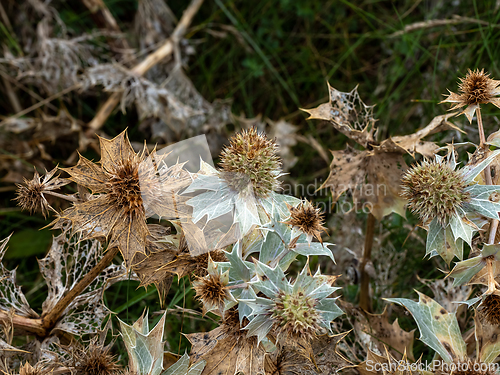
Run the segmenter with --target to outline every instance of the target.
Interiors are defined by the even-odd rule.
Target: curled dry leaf
[[[432,142],[425,142],[421,139],[436,132],[451,129],[461,131],[447,120],[455,113],[435,117],[429,125],[413,134],[389,138],[379,143],[376,139],[375,119],[373,117],[373,106],[367,106],[360,98],[356,88],[347,93],[339,91],[329,85],[329,102],[322,104],[316,108],[303,110],[311,115],[308,119],[317,119],[330,121],[336,129],[366,149],[365,151],[359,151],[349,147],[342,151],[331,151],[334,158],[330,167],[330,175],[321,188],[330,188],[335,202],[340,195],[349,190],[353,192],[353,198],[356,209],[358,203],[366,202],[367,207],[378,220],[392,211],[404,216],[405,212],[404,205],[406,201],[400,197],[400,180],[407,165],[401,155],[408,153],[413,156],[417,153],[427,156],[433,156],[438,147]]]
[[[226,316],[225,322],[215,329],[207,333],[196,333],[185,335],[192,345],[191,354],[192,361],[195,362],[202,360],[206,360],[206,365],[202,375],[215,374],[222,374],[235,375],[240,373],[247,374],[260,374],[264,375],[264,363],[265,351],[263,347],[257,343],[257,337],[247,337],[246,332],[241,330],[237,311],[230,311]]]
[[[367,350],[380,353],[384,353],[386,347],[393,358],[402,359],[405,353],[410,360],[414,361],[413,352],[414,330],[409,332],[405,331],[400,327],[397,318],[393,323],[389,323],[389,316],[386,307],[382,314],[373,314],[367,313],[363,315],[359,315],[359,320],[355,322],[354,327],[362,339]]]

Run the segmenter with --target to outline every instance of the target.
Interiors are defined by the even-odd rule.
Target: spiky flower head
[[[489,78],[489,73],[484,72],[484,69],[472,71],[469,69],[465,78],[460,78],[459,89],[460,94],[457,94],[450,91],[450,93],[446,99],[440,103],[448,102],[454,104],[450,110],[453,110],[465,106],[467,106],[465,110],[459,114],[465,114],[469,121],[472,122],[472,119],[477,108],[482,104],[491,103],[500,108],[500,98],[495,97],[500,94],[500,81]]]
[[[24,364],[20,366],[19,371],[19,375],[43,375],[48,374],[53,372],[45,366],[44,363],[40,362],[37,363],[33,366],[27,362],[24,363]]]
[[[424,160],[421,164],[413,166],[412,168],[408,169],[402,179],[402,197],[408,199],[408,206],[412,212],[418,214],[422,222],[426,223],[436,218],[443,226],[451,216],[457,209],[470,200],[470,193],[466,189],[470,184],[465,179],[463,175],[460,171],[455,171],[449,163],[443,162]]]
[[[78,348],[72,353],[73,367],[76,373],[83,375],[109,375],[118,374],[118,372],[121,368],[118,364],[114,355],[110,354],[111,345],[104,346],[98,342],[98,338],[96,337],[90,341],[90,342],[85,348]]]
[[[34,177],[30,180],[24,179],[24,184],[18,184],[17,197],[14,199],[18,201],[18,205],[24,210],[28,210],[30,213],[37,212],[41,212],[45,218],[50,210],[55,211],[49,204],[44,194],[52,194],[51,192],[60,188],[69,183],[69,181],[58,177],[53,178],[57,170],[57,167],[46,173],[43,177],[39,175],[38,171],[35,170]]]
[[[290,218],[284,223],[293,227],[306,234],[308,241],[311,243],[312,237],[316,237],[322,244],[321,232],[327,230],[324,226],[324,216],[319,208],[315,208],[309,201],[305,200],[295,207],[287,204],[287,206],[290,212]]]
[[[329,276],[321,275],[319,271],[312,277],[309,273],[308,263],[304,268],[293,283],[287,280],[282,269],[278,266],[271,268],[259,261],[255,261],[256,272],[260,280],[252,283],[255,288],[263,293],[268,298],[258,297],[253,300],[241,300],[252,308],[252,317],[250,323],[245,328],[250,336],[255,335],[261,342],[271,331],[279,336],[284,335],[295,340],[310,341],[316,334],[326,330],[331,333],[331,321],[343,313],[335,303],[336,298],[326,298],[339,289],[331,285],[336,278]]]
[[[250,186],[256,196],[264,198],[270,193],[278,188],[281,185],[278,179],[281,175],[281,162],[277,154],[277,145],[275,141],[268,139],[264,133],[259,132],[254,128],[243,131],[233,136],[230,141],[230,145],[224,148],[220,156],[221,160],[220,166],[222,167],[221,175],[232,189],[240,192],[247,191]]]
[[[479,316],[489,323],[496,326],[500,325],[500,292],[496,292],[487,295],[483,297],[478,309]]]
[[[196,297],[203,303],[203,314],[210,311],[218,313],[222,317],[224,313],[226,302],[234,300],[228,288],[229,280],[229,270],[222,273],[219,265],[215,264],[209,255],[207,269],[208,275],[204,277],[200,277],[193,282],[193,288],[196,293]]]

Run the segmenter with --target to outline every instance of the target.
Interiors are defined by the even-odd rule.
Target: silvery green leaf
[[[257,336],[258,342],[259,343],[265,338],[271,329],[274,323],[268,316],[264,315],[258,315],[253,318],[243,329],[248,330],[248,336]]]
[[[463,204],[464,209],[467,211],[471,210],[489,218],[498,219],[499,217],[498,213],[500,212],[500,203],[494,202],[488,200],[478,199],[475,198]]]
[[[261,224],[257,208],[256,203],[255,197],[251,195],[243,198],[241,195],[237,195],[235,202],[235,211],[234,222],[238,223],[240,227],[240,232],[242,236],[246,235],[253,227]]]
[[[464,304],[468,306],[466,307],[469,308],[481,300],[482,297],[476,297],[466,301],[453,301],[452,303],[460,304]]]
[[[194,364],[189,368],[190,359],[186,352],[180,359],[166,370],[162,375],[200,375],[205,367],[206,362],[205,360],[201,360]]]
[[[325,242],[322,244],[318,242],[312,242],[311,244],[307,243],[297,243],[291,250],[298,254],[306,256],[315,255],[322,255],[330,257],[335,264],[335,260],[332,251],[327,247],[335,244]]]
[[[232,290],[233,297],[238,300],[253,300],[257,298],[255,291],[251,288],[246,288],[244,289],[240,289]],[[238,303],[238,308],[240,324],[246,316],[247,319],[252,315],[252,311],[253,311],[252,307],[247,304],[243,303]]]
[[[460,239],[455,240],[450,226],[443,228],[436,218],[429,224],[429,229],[426,244],[426,255],[430,255],[435,250],[449,265],[456,254],[459,259],[463,259],[463,241]]]
[[[292,231],[288,225],[280,221],[279,217],[275,216],[272,220],[261,227],[265,236],[266,236],[267,231],[272,231],[279,235],[279,236],[285,244],[289,244],[292,238]]]
[[[280,220],[284,220],[290,216],[289,210],[286,204],[288,204],[294,207],[301,203],[300,199],[287,195],[282,194],[278,194],[272,191],[267,198],[261,198],[260,200],[263,207],[266,212],[270,217],[274,217],[276,212],[279,216]]]
[[[207,163],[200,157],[200,172],[204,174],[217,176],[218,174],[217,170],[211,165]]]
[[[491,134],[488,138],[486,144],[491,145],[498,147],[500,147],[500,130]]]
[[[482,260],[482,256],[467,259],[467,260],[456,263],[453,269],[448,276],[453,277],[454,281],[453,286],[457,286],[462,285],[469,282],[475,274],[476,274],[486,265]]]
[[[234,280],[240,281],[250,281],[251,277],[250,267],[246,264],[250,262],[246,262],[241,259],[238,253],[239,242],[234,245],[231,253],[225,253],[226,257],[229,261],[231,267],[230,276],[235,275],[231,278]]]
[[[210,191],[198,195],[188,200],[186,203],[193,207],[193,216],[192,220],[195,224],[206,215],[207,217],[207,221],[217,218],[232,211],[234,206],[234,201],[236,197],[236,193],[230,192],[228,188],[224,188],[217,191]]]
[[[277,233],[273,232],[269,232],[266,237],[261,249],[259,258],[260,262],[270,265],[279,257],[282,252],[287,251],[286,247],[281,238]]]
[[[204,190],[217,191],[221,189],[225,186],[225,182],[217,176],[209,175],[198,174],[196,178],[188,187],[188,188],[184,190],[182,194],[187,194],[195,192],[200,190]]]
[[[461,171],[467,182],[471,182],[485,169],[487,165],[489,165],[498,154],[500,154],[500,150],[495,150],[490,153],[487,158],[486,158],[478,164],[476,165],[466,165]]]
[[[432,299],[417,291],[419,295],[419,303],[414,301],[402,298],[390,298],[385,300],[399,304],[407,308],[414,318],[418,326],[420,333],[420,340],[437,352],[448,364],[455,360],[463,360],[467,357],[466,345],[462,337],[456,317],[454,313],[449,313],[440,305]]]
[[[332,334],[331,326],[330,322],[345,313],[336,305],[334,297],[320,300],[316,307],[317,310],[321,315],[325,323],[324,326]]]
[[[265,264],[264,264],[259,261],[255,261],[255,269],[260,280],[252,283],[254,285],[269,298],[273,298],[278,292],[287,292],[291,291],[291,287],[281,267],[277,266],[271,268]]]
[[[460,238],[470,245],[471,245],[472,237],[475,231],[471,226],[465,223],[456,212],[451,218],[449,224],[455,239],[459,239]]]
[[[186,352],[181,358],[167,369],[163,374],[164,375],[177,375],[186,374],[188,370],[189,364],[189,357]]]

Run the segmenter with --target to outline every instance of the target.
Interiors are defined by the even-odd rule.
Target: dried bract
[[[500,325],[500,296],[494,293],[485,296],[482,301],[478,308],[478,311],[481,317],[485,319],[489,323],[496,326]]]
[[[96,338],[91,341],[87,347],[83,348],[79,348],[72,353],[73,359],[73,366],[72,366],[77,373],[83,375],[110,375],[117,374],[121,368],[118,365],[115,356],[110,353],[111,345],[105,346],[101,345]]]
[[[459,114],[465,114],[469,121],[472,122],[472,119],[477,108],[482,104],[490,103],[500,108],[500,98],[495,97],[500,94],[500,80],[494,80],[489,77],[489,73],[485,73],[484,69],[472,71],[469,69],[465,78],[460,78],[459,89],[460,94],[457,94],[450,91],[450,93],[446,99],[441,102],[442,103],[447,102],[455,104],[449,109],[452,110],[465,106],[467,106],[465,110]]]

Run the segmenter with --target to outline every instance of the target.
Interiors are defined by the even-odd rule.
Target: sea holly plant
[[[481,221],[483,217],[497,220],[500,206],[497,196],[500,197],[500,186],[492,185],[480,185],[475,182],[476,177],[500,154],[500,150],[496,150],[479,159],[473,157],[471,161],[464,168],[458,169],[454,150],[451,146],[445,158],[437,155],[433,161],[426,160],[408,170],[402,178],[402,196],[407,199],[409,209],[420,217],[422,224],[428,226],[428,232],[426,248],[426,255],[439,255],[449,264],[455,256],[463,260],[463,241],[471,245],[473,234],[479,230],[481,226],[480,222],[476,222],[476,218]]]

